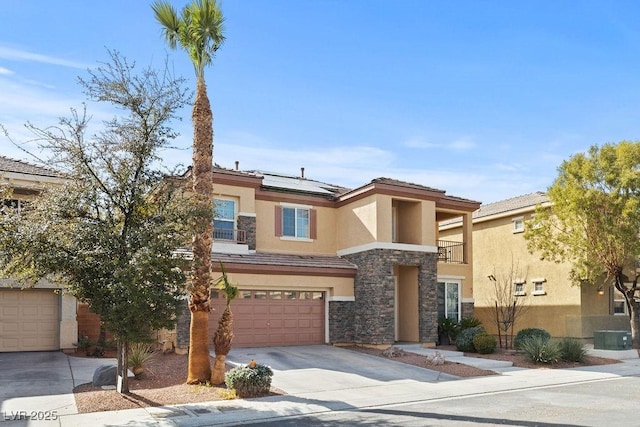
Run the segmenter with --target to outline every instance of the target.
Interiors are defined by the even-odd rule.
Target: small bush
[[[546,341],[548,341],[551,337],[549,333],[545,330],[540,328],[526,328],[521,330],[517,333],[513,343],[515,350],[522,350],[523,343],[532,338],[538,337]]]
[[[458,335],[456,341],[456,346],[459,351],[468,352],[475,352],[476,350],[474,346],[473,340],[476,335],[486,332],[482,326],[477,326],[462,330]]]
[[[148,364],[155,356],[152,345],[148,343],[134,343],[130,345],[128,353],[128,363],[129,367],[136,377],[139,377],[142,373],[146,364]]]
[[[441,317],[438,322],[438,330],[439,336],[444,336],[448,338],[451,343],[455,342],[455,340],[460,329],[458,322],[452,318],[445,317]]]
[[[562,353],[559,344],[555,341],[553,341],[542,336],[538,335],[539,336],[533,336],[523,341],[521,345],[521,349],[527,358],[528,359],[536,363],[551,364],[557,363],[561,359]]]
[[[482,326],[482,323],[478,318],[474,317],[468,317],[466,318],[462,318],[459,324],[459,325],[462,330],[474,327],[481,326]]]
[[[251,397],[255,397],[267,394],[270,389],[273,372],[268,366],[256,363],[253,367],[248,365],[240,366],[228,371],[225,375],[225,383],[227,388],[235,390],[236,395],[242,398]]]
[[[473,345],[478,353],[483,354],[490,354],[494,352],[497,345],[497,341],[495,337],[491,335],[485,333],[481,333],[473,336]]]
[[[577,362],[582,363],[586,359],[587,351],[583,344],[576,338],[565,338],[560,341],[559,345],[561,353],[561,358],[566,361],[573,362]]]

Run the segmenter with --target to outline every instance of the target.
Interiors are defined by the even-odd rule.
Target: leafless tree
[[[512,259],[510,267],[502,271],[498,271],[494,266],[494,272],[487,277],[491,283],[493,291],[489,297],[489,304],[493,303],[495,307],[494,320],[498,333],[498,341],[501,348],[508,348],[512,347],[513,329],[516,322],[529,308],[529,299],[525,292],[520,292],[517,288],[517,284],[526,284],[527,272],[522,273],[517,262]]]

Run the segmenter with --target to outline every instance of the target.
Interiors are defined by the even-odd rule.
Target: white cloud
[[[15,73],[13,71],[3,67],[0,67],[0,75],[10,75]]]
[[[471,150],[476,147],[477,144],[469,137],[460,137],[447,142],[441,142],[435,143],[422,138],[416,137],[409,139],[402,143],[403,146],[408,148],[425,149],[443,149],[458,152],[462,152]]]
[[[37,62],[66,67],[82,69],[90,68],[90,65],[83,63],[55,57],[13,48],[5,46],[0,46],[0,58],[5,59],[19,61],[24,61]]]

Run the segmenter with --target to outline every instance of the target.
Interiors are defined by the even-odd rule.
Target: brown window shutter
[[[317,239],[317,213],[316,209],[310,209],[310,223],[309,227],[311,229],[309,230],[311,239]]]
[[[280,206],[275,206],[275,235],[278,236],[282,236],[282,207]]]

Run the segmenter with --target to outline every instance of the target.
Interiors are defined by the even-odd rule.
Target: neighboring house
[[[549,204],[548,197],[541,191],[494,203],[483,205],[473,215],[473,294],[475,302],[475,316],[481,320],[490,333],[497,334],[495,320],[495,285],[490,276],[500,279],[511,276],[513,297],[524,300],[527,310],[516,322],[514,332],[524,328],[535,327],[546,329],[553,337],[573,337],[585,339],[593,338],[593,330],[629,330],[629,321],[623,296],[616,297],[614,290],[607,288],[573,286],[569,278],[570,265],[566,263],[556,263],[540,259],[540,255],[529,253],[524,235],[527,220],[535,218],[535,206]],[[460,236],[462,224],[458,221],[449,221],[440,224],[440,236]]]
[[[232,283],[237,284],[241,292],[231,305],[234,316],[234,347],[279,345],[332,344],[354,343],[368,345],[387,346],[399,341],[435,345],[437,338],[437,319],[444,314],[458,318],[474,315],[472,256],[471,214],[480,207],[478,202],[447,195],[444,191],[387,178],[379,178],[352,190],[296,176],[256,171],[243,172],[215,167],[213,176],[215,197],[214,239],[211,267],[218,272],[222,261]],[[464,230],[458,238],[445,241],[439,237],[438,223],[458,218]],[[177,323],[177,347],[183,349],[188,346],[189,314],[186,310]],[[215,331],[218,319],[224,308],[224,298],[212,289],[211,336]]]
[[[43,280],[32,288],[21,289],[14,279],[0,277],[0,352],[15,351],[37,351],[67,349],[72,349],[78,337],[78,330],[76,318],[76,299],[63,293],[56,284]],[[22,209],[40,192],[48,186],[59,185],[65,181],[58,172],[21,161],[0,156],[0,183],[11,186],[13,193],[11,200],[1,199],[2,209]]]

